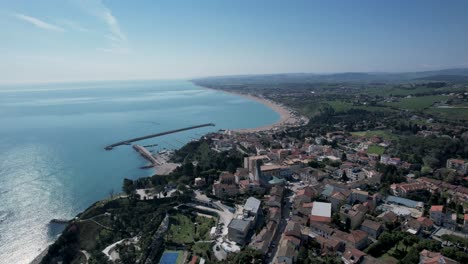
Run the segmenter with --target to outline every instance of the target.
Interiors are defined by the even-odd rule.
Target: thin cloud
[[[111,10],[101,1],[95,1],[83,0],[79,3],[91,14],[106,24],[108,31],[103,37],[109,42],[110,47],[102,48],[98,48],[98,50],[106,52],[123,53],[129,52],[127,37],[121,28],[118,20],[113,14]]]
[[[88,30],[90,29],[84,27],[78,23],[74,21],[66,19],[61,19],[57,21],[58,23],[63,25],[67,27],[76,31],[85,32],[89,32],[92,30]]]
[[[21,20],[29,23],[39,28],[51,31],[61,32],[65,32],[65,29],[59,26],[48,23],[41,20],[37,18],[30,16],[22,14],[14,14],[15,17]]]

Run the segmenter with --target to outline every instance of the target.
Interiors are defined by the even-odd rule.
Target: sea
[[[71,219],[96,201],[120,192],[124,177],[134,179],[152,175],[155,171],[139,169],[148,163],[128,145],[121,146],[109,151],[104,150],[105,146],[122,140],[199,124],[214,123],[216,127],[205,127],[142,141],[137,144],[158,145],[149,149],[153,151],[179,148],[191,140],[197,139],[209,132],[227,129],[252,128],[272,124],[279,120],[279,114],[262,104],[239,96],[203,88],[183,80],[166,80],[162,81],[120,81],[38,84],[24,84],[0,85],[0,263],[29,263],[60,235],[63,226],[49,223],[51,219]]]

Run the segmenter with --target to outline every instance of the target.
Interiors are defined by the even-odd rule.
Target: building
[[[261,212],[260,208],[261,202],[261,201],[253,197],[249,197],[244,205],[243,210],[243,218],[246,219],[253,219],[251,220],[255,223],[257,219],[257,217]]]
[[[393,204],[405,206],[411,208],[417,209],[421,211],[425,210],[424,209],[424,203],[404,198],[393,196],[388,196],[386,200],[387,203],[389,204]]]
[[[434,222],[430,219],[426,217],[420,217],[416,219],[421,225],[421,230],[427,234],[430,234],[434,228]]]
[[[443,256],[441,253],[437,252],[433,252],[423,249],[420,253],[420,264],[458,264],[460,263],[454,260]]]
[[[281,241],[281,242],[278,249],[277,256],[275,263],[282,264],[291,264],[295,263],[297,259],[298,251],[294,243],[288,240],[285,239]]]
[[[384,212],[378,216],[377,217],[379,220],[386,224],[393,224],[397,222],[398,220],[398,215],[391,211],[387,211],[385,212]]]
[[[236,183],[236,178],[234,174],[227,172],[222,172],[219,177],[218,181],[216,181],[213,185],[212,190],[213,188],[213,193],[216,197],[223,198],[225,197],[237,195],[239,192],[239,188]]]
[[[342,223],[349,224],[349,228],[354,229],[355,229],[360,226],[363,221],[365,217],[366,211],[358,210],[357,211],[357,207],[352,207],[349,205],[345,205],[341,207],[340,212],[340,219]]]
[[[365,219],[361,225],[360,230],[361,230],[367,233],[369,236],[370,237],[374,239],[377,239],[384,230],[384,228],[382,224],[371,220]]]
[[[327,239],[331,237],[334,232],[334,229],[327,225],[319,222],[311,222],[310,225],[310,232],[312,237],[316,237],[319,236],[323,237]]]
[[[312,205],[311,213],[309,219],[310,222],[315,222],[330,223],[331,221],[331,217],[332,213],[331,211],[332,207],[331,203],[317,202],[313,202]]]
[[[350,201],[352,204],[356,202],[357,201],[361,203],[367,202],[368,198],[369,198],[369,194],[367,191],[363,191],[355,189],[354,188],[351,192],[351,201]]]
[[[365,253],[355,248],[345,248],[347,249],[343,252],[342,257],[343,263],[348,264],[355,264],[362,263],[363,260],[365,255],[367,255]]]
[[[200,187],[204,186],[206,183],[205,179],[203,178],[197,177],[199,178],[195,178],[194,184],[196,185],[194,186]]]
[[[361,230],[353,230],[346,238],[346,244],[357,249],[364,249],[368,244],[368,234],[365,232]]]
[[[459,159],[448,159],[446,165],[447,168],[452,169],[462,174],[467,174],[468,172],[468,161],[463,160]]]
[[[442,205],[432,205],[430,209],[430,218],[434,223],[435,224],[440,226],[444,224],[445,219],[444,206]]]
[[[415,194],[422,193],[428,190],[427,186],[423,183],[419,182],[415,182],[411,183],[406,183],[392,184],[390,187],[392,192],[395,196],[406,197],[411,194]]]
[[[252,222],[247,220],[241,219],[234,219],[229,223],[228,228],[228,239],[235,242],[240,245],[245,245],[247,242],[247,238],[250,230],[251,224]]]

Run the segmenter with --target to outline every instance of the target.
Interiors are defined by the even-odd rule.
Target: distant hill
[[[415,79],[415,80],[428,81],[438,81],[455,82],[459,83],[460,82],[468,82],[468,76],[466,75],[431,75],[433,76],[429,76]]]
[[[393,73],[377,73],[351,72],[327,74],[301,73],[268,74],[258,75],[246,75],[224,76],[201,78],[192,81],[201,82],[208,81],[212,83],[225,84],[251,84],[260,83],[264,84],[271,83],[297,83],[340,82],[403,82],[426,81],[468,82],[468,68],[459,68],[455,69],[446,69],[434,71],[411,72]]]

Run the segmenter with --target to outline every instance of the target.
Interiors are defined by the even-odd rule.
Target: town
[[[405,87],[391,87],[394,94],[386,96],[363,94],[359,89],[340,87],[331,96],[329,90],[317,89],[312,93],[299,89],[285,96],[283,89],[258,89],[257,98],[287,110],[288,114],[279,124],[260,129],[246,130],[221,130],[191,141],[164,159],[175,166],[166,174],[133,180],[125,179],[123,186],[124,194],[114,195],[93,205],[72,221],[44,259],[51,262],[68,250],[70,243],[81,250],[70,255],[70,259],[78,259],[85,263],[288,263],[426,263],[468,263],[468,164],[467,155],[468,129],[461,115],[451,115],[452,119],[432,113],[442,105],[465,105],[468,97],[465,85],[429,82]],[[310,100],[326,101],[328,105],[323,105],[313,111],[302,106]],[[400,102],[411,100],[419,104],[430,99],[430,103],[418,110]],[[426,89],[437,96],[417,93],[413,96],[405,95],[415,89]],[[246,86],[238,93],[251,95],[253,90]],[[398,95],[395,89],[404,94]]]

